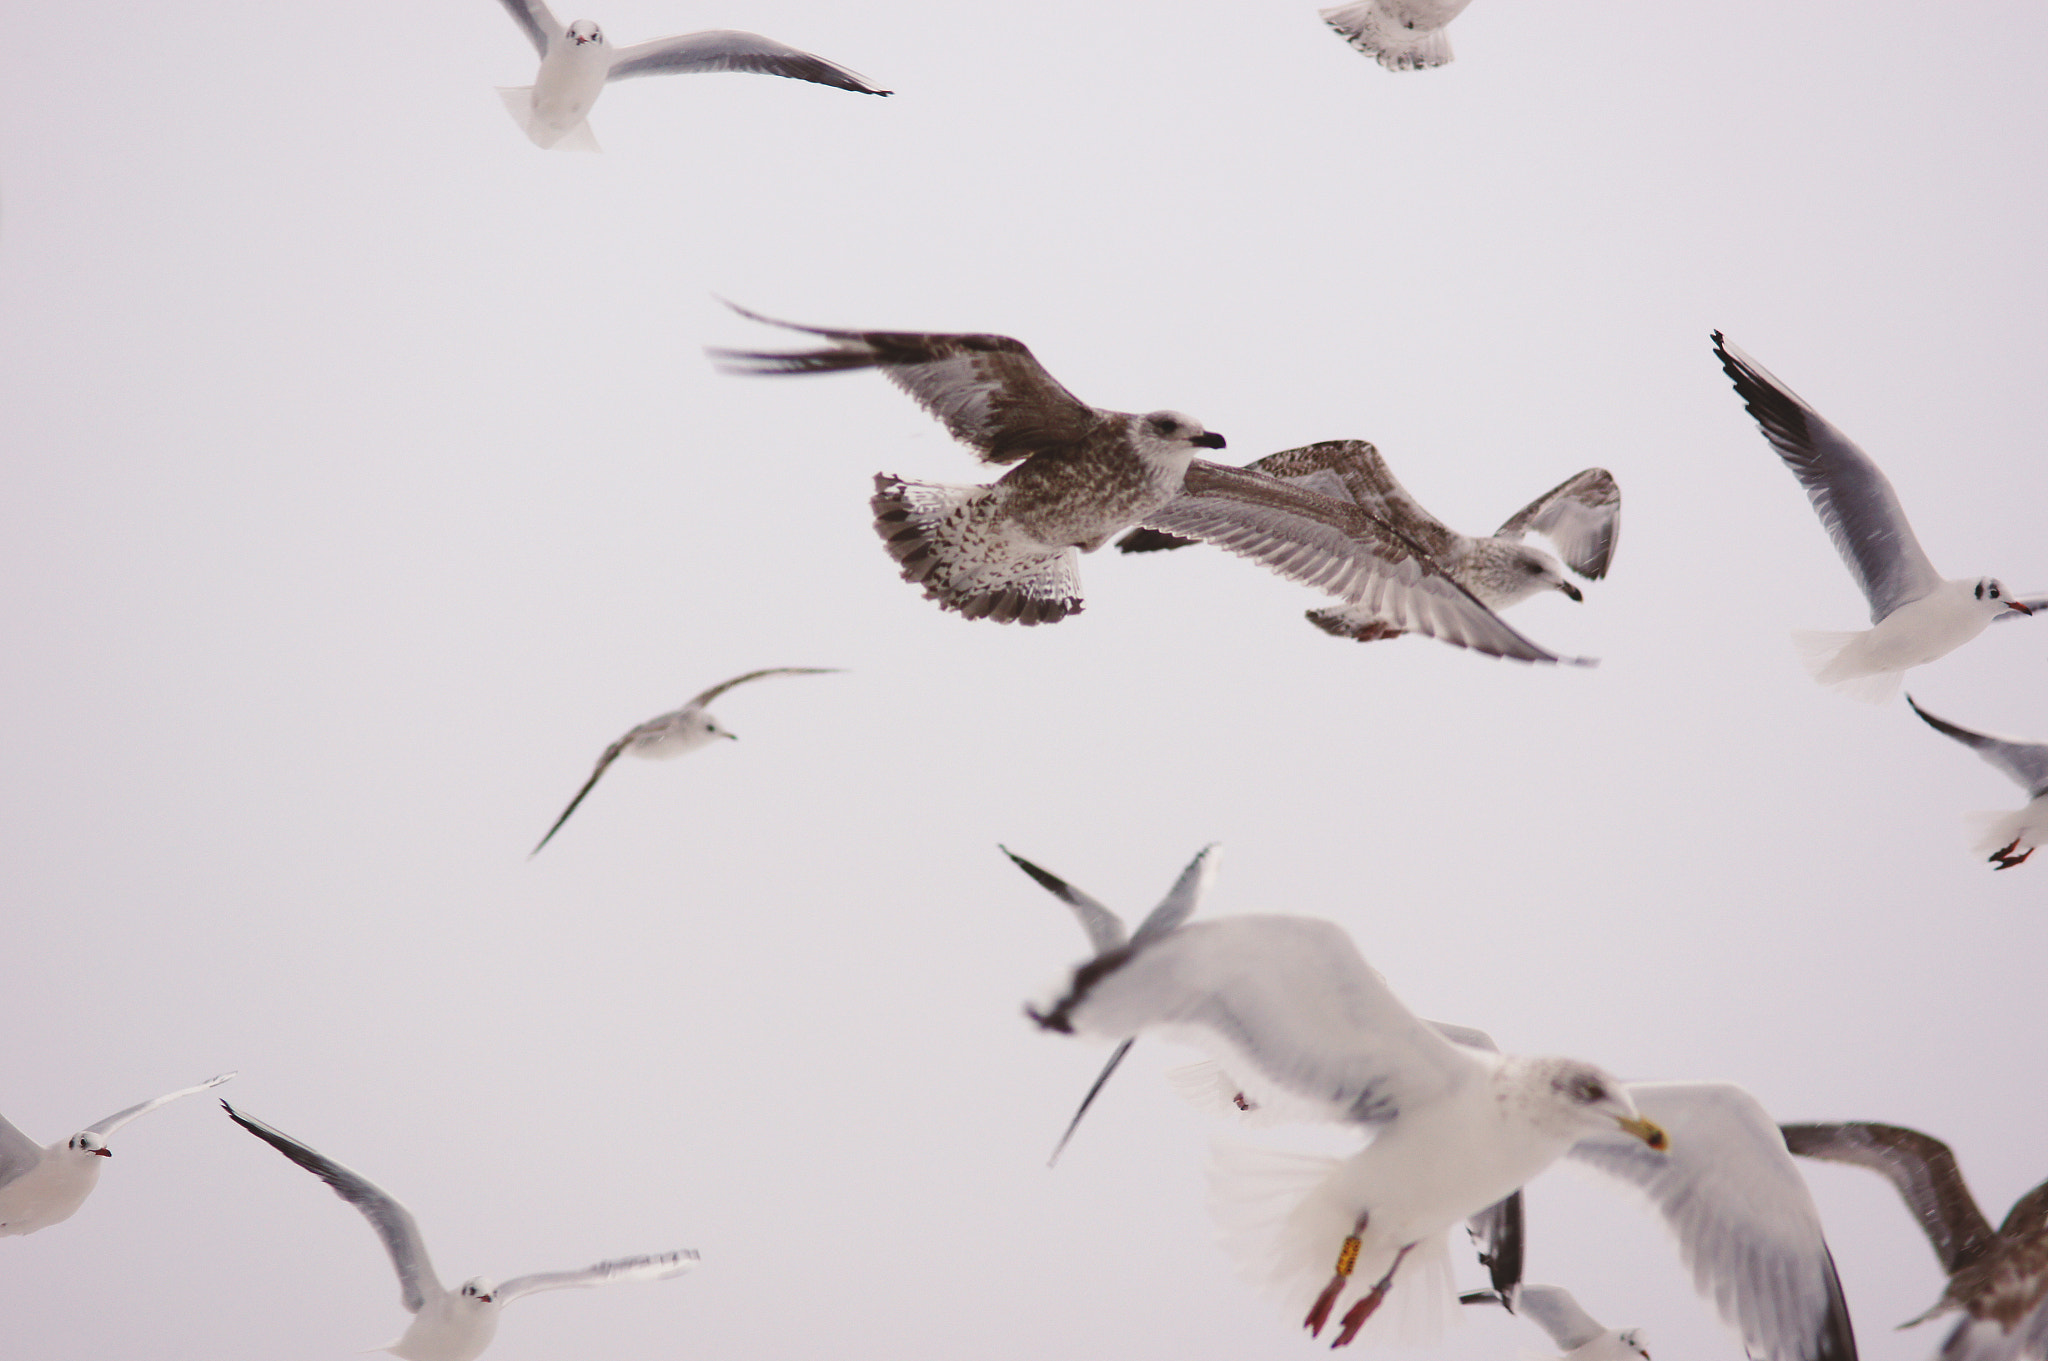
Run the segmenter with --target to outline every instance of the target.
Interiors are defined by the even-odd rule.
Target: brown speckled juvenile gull
[[[1362,0],[1319,10],[1321,17],[1356,49],[1374,58],[1386,69],[1396,71],[1428,69],[1444,65],[1454,58],[1445,27],[1465,9],[1471,0]]]
[[[828,338],[830,348],[795,352],[710,351],[724,370],[744,374],[795,374],[878,368],[987,463],[1018,465],[993,485],[957,485],[911,481],[890,475],[876,476],[875,526],[905,579],[922,586],[927,597],[967,618],[1032,625],[1057,621],[1082,609],[1076,551],[1091,552],[1177,494],[1196,448],[1221,449],[1226,441],[1188,416],[1167,409],[1138,415],[1090,407],[1068,391],[1015,339],[997,335],[844,331],[782,322],[736,307],[744,317]]]

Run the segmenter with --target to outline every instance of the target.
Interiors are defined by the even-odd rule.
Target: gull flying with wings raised
[[[237,1075],[232,1071],[121,1110],[71,1135],[67,1140],[42,1147],[0,1116],[0,1236],[26,1235],[70,1218],[95,1188],[103,1165],[100,1160],[113,1156],[106,1139],[132,1120],[166,1104],[226,1082]]]

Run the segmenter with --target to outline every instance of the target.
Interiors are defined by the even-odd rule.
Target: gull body
[[[122,1110],[48,1147],[41,1147],[0,1116],[0,1236],[26,1235],[71,1218],[95,1188],[105,1159],[113,1156],[106,1140],[118,1129],[139,1116],[177,1099],[217,1086],[237,1075],[231,1072]]]
[[[1942,720],[1920,708],[1908,694],[1908,703],[1927,724],[1976,751],[1984,760],[2005,773],[2029,793],[2029,804],[2011,813],[1979,813],[1971,817],[1984,827],[1984,834],[1975,848],[1999,870],[2011,869],[2026,860],[2048,837],[2048,743],[2027,742],[1995,737]]]
[[[1449,63],[1454,57],[1445,27],[1467,7],[1471,0],[1366,0],[1319,10],[1320,16],[1355,48],[1378,61],[1386,69],[1394,71],[1429,69]]]

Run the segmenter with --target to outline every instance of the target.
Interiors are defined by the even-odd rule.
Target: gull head
[[[578,47],[592,42],[603,46],[605,40],[601,28],[594,21],[584,20],[577,20],[570,25],[566,33],[567,38]]]
[[[494,1282],[487,1278],[479,1276],[470,1279],[463,1284],[458,1292],[461,1299],[478,1304],[492,1304],[496,1287]]]
[[[1616,1127],[1660,1152],[1669,1148],[1664,1129],[1641,1116],[1623,1084],[1597,1066],[1570,1059],[1555,1058],[1530,1061],[1531,1086],[1535,1089],[1531,1121],[1558,1133],[1605,1132]]]
[[[111,1157],[111,1151],[107,1148],[103,1136],[91,1131],[83,1131],[73,1135],[67,1144],[67,1150],[86,1156]]]
[[[1565,577],[1561,563],[1545,551],[1524,544],[1494,540],[1505,552],[1487,565],[1483,573],[1487,590],[1475,591],[1491,608],[1502,608],[1543,590],[1555,590],[1578,602],[1583,602],[1582,592]]]
[[[2017,598],[1995,578],[1986,577],[1976,581],[1974,588],[1974,598],[1982,603],[1988,613],[1995,616],[2009,610],[2016,610],[2024,614],[2033,614],[2032,608]]]
[[[1182,413],[1162,409],[1137,418],[1137,436],[1143,442],[1177,451],[1193,448],[1219,450],[1227,447],[1223,435],[1205,430],[1201,423]]]
[[[1650,1355],[1641,1339],[1640,1329],[1622,1330],[1615,1334],[1616,1343],[1628,1353],[1643,1358],[1643,1361],[1650,1361]]]

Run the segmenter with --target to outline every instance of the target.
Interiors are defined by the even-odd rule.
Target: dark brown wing
[[[1952,1276],[1989,1253],[1998,1239],[1970,1194],[1947,1144],[1908,1128],[1868,1122],[1792,1124],[1780,1126],[1789,1149],[1796,1155],[1857,1165],[1877,1172],[1891,1180],[1926,1234],[1945,1271]]]

